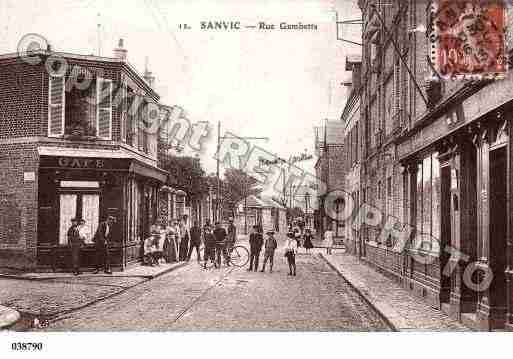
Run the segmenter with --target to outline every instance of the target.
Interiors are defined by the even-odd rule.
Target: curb
[[[378,313],[378,314],[392,330],[396,332],[400,331],[385,314],[384,311],[379,308],[372,302],[369,296],[365,295],[361,289],[353,283],[347,279],[341,271],[332,263],[321,253],[317,254],[339,275],[363,300],[365,302]]]
[[[181,262],[163,271],[156,274],[152,274],[146,275],[142,274],[126,275],[120,275],[112,274],[114,275],[92,274],[84,274],[79,278],[134,278],[153,279],[170,272],[181,267],[185,266],[188,262]],[[37,281],[43,281],[61,279],[76,278],[69,276],[60,276],[58,275],[46,277],[39,277],[19,275],[7,274],[0,274],[0,279],[12,279],[16,280]]]
[[[0,305],[0,329],[8,327],[16,323],[20,318],[21,317],[19,312],[13,309],[3,306]]]

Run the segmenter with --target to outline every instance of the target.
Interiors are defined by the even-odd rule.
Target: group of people
[[[248,271],[258,271],[259,258],[263,247],[264,249],[264,258],[262,268],[259,272],[264,272],[268,261],[270,266],[269,270],[272,274],[274,262],[274,256],[277,245],[276,239],[272,230],[266,232],[267,237],[264,242],[262,233],[259,230],[259,226],[255,225],[253,227],[249,237],[250,253],[250,258]],[[291,229],[287,234],[287,240],[285,244],[285,253],[284,255],[287,259],[289,270],[288,276],[296,276],[296,264],[295,259],[298,249],[298,240]]]
[[[236,229],[231,218],[227,230],[221,226],[221,222],[216,222],[214,229],[208,220],[202,229],[196,220],[190,228],[188,225],[188,219],[185,214],[180,221],[175,221],[169,226],[165,228],[157,222],[150,228],[151,235],[145,239],[144,246],[144,250],[143,263],[150,266],[157,265],[163,260],[167,262],[184,261],[189,261],[195,251],[196,259],[199,263],[202,259],[200,251],[203,242],[204,248],[203,260],[205,263],[209,260],[213,261],[216,267],[221,267],[221,258],[223,258],[226,265],[230,266],[230,254],[236,239]]]
[[[92,239],[95,249],[95,274],[99,272],[102,266],[106,274],[112,274],[110,266],[110,260],[108,247],[112,237],[112,225],[116,222],[116,218],[112,216],[108,216],[105,220],[100,223]],[[71,255],[73,274],[77,275],[81,274],[81,249],[89,239],[89,232],[84,219],[76,217],[71,219],[71,226],[67,232],[68,243],[71,245]]]
[[[261,253],[262,247],[264,247],[264,258],[262,268],[259,272],[264,272],[268,261],[270,267],[269,269],[272,274],[273,269],[274,259],[274,254],[277,247],[277,242],[274,236],[274,231],[271,230],[266,232],[267,237],[266,237],[265,241],[258,225],[253,225],[249,238],[250,252],[250,259],[248,271],[257,271],[258,269],[260,253]]]
[[[287,236],[296,240],[297,248],[305,248],[305,252],[308,253],[313,247],[314,249],[313,242],[313,236],[312,232],[310,228],[304,228],[304,229],[297,225],[290,225],[289,227]]]
[[[226,266],[230,266],[230,256],[236,241],[236,228],[231,217],[230,219],[227,230],[223,227],[220,222],[216,222],[214,227],[211,226],[209,221],[204,225],[202,233],[204,246],[203,267],[206,268],[208,262],[213,263],[215,268],[220,268],[223,259]],[[200,253],[198,249],[197,254],[197,262],[201,261]]]

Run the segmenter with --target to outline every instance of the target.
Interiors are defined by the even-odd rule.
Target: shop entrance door
[[[489,260],[493,275],[493,279],[490,288],[490,305],[492,313],[497,318],[505,319],[506,311],[506,280],[505,275],[507,247],[507,205],[506,201],[507,195],[507,158],[506,147],[504,146],[496,150],[490,151],[490,198],[489,202],[490,208],[489,246],[490,250]]]
[[[442,249],[444,249],[451,245],[451,193],[450,189],[451,183],[451,166],[443,166],[441,169],[441,199],[440,204],[441,208],[440,212],[441,228],[440,248],[441,248],[440,268],[446,268],[450,254]],[[449,303],[450,297],[451,280],[450,276],[446,276],[442,272],[441,283],[440,303]],[[456,207],[455,210],[459,210]]]

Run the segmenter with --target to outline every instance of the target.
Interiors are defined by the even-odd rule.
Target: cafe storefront
[[[108,216],[113,216],[117,219],[113,227],[113,237],[109,249],[111,263],[114,268],[123,269],[132,262],[139,260],[142,254],[141,241],[148,235],[150,226],[157,219],[158,190],[167,180],[167,172],[137,159],[124,152],[112,151],[75,151],[67,151],[66,155],[50,154],[46,151],[40,151],[38,182],[38,219],[37,242],[37,265],[55,270],[66,270],[70,268],[70,249],[66,233],[71,225],[71,218],[78,217],[84,220],[85,244],[82,249],[81,266],[85,268],[94,266],[95,255],[93,237],[100,223]]]

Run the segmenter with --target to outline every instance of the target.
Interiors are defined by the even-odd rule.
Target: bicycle
[[[247,248],[243,246],[239,245],[236,245],[228,249],[228,253],[229,261],[230,264],[235,266],[236,267],[242,267],[246,265],[249,261],[249,252]]]
[[[242,267],[246,265],[249,261],[249,252],[247,248],[241,245],[237,245],[232,247],[226,248],[226,253],[228,257],[229,264],[238,267]],[[217,263],[216,264],[216,258],[213,260],[201,261],[200,264],[201,268],[206,269],[210,269],[214,267]]]

